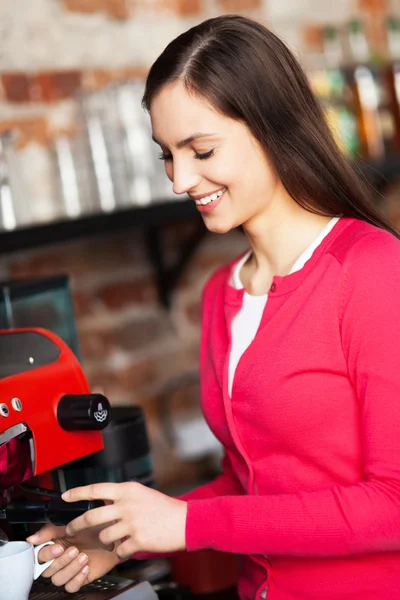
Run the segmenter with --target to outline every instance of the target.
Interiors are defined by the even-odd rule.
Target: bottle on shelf
[[[359,141],[355,111],[353,89],[349,86],[342,68],[343,58],[342,44],[338,29],[334,27],[323,27],[319,25],[309,25],[303,30],[305,46],[307,50],[305,56],[305,65],[313,91],[317,95],[324,110],[328,124],[338,145],[346,156],[353,158],[357,155],[359,147]]]
[[[349,79],[352,83],[355,94],[361,144],[361,153],[363,157],[372,160],[379,160],[397,151],[397,133],[389,86],[382,57],[371,51],[363,23],[359,20],[352,20],[347,26],[347,38],[350,55],[350,64],[348,73]]]
[[[359,154],[360,142],[357,119],[354,91],[347,78],[345,67],[345,58],[341,36],[338,27],[326,26],[323,30],[323,53],[327,83],[326,111],[329,124],[342,151],[349,157],[354,158]]]
[[[386,21],[387,64],[386,75],[388,88],[390,95],[392,111],[394,117],[396,132],[396,150],[400,152],[400,18],[388,17]]]

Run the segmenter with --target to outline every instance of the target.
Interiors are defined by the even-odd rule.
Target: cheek
[[[204,175],[215,182],[215,183],[224,185],[229,186],[233,184],[238,180],[240,181],[241,175],[241,171],[240,166],[236,164],[228,158],[224,158],[224,160],[215,161],[214,163],[209,165],[209,168],[203,170],[208,172]]]
[[[232,188],[246,187],[254,181],[253,171],[256,164],[258,164],[258,157],[255,155],[254,150],[249,148],[245,145],[242,151],[237,151],[236,146],[229,153],[225,153],[223,158],[213,165],[213,172],[214,178]]]

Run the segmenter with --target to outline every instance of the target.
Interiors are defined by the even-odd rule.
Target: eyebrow
[[[194,141],[200,138],[209,137],[215,137],[215,134],[200,133],[196,133],[180,141],[176,144],[177,148],[180,149]],[[159,145],[162,146],[163,144],[157,140],[153,135],[152,137],[153,141]]]

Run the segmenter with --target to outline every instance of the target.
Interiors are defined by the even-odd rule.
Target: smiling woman
[[[400,240],[379,215],[367,191],[339,152],[302,69],[281,40],[260,24],[238,16],[227,15],[203,22],[172,40],[150,70],[143,102],[150,113],[154,139],[160,146],[167,173],[177,194],[188,194],[196,204],[209,230],[222,233],[241,225],[249,241],[249,251],[215,273],[206,284],[202,301],[202,331],[200,352],[201,406],[210,427],[225,449],[219,478],[176,500],[137,484],[104,484],[71,490],[66,500],[105,499],[107,504],[70,523],[66,532],[47,527],[39,533],[38,544],[60,536],[54,550],[41,550],[43,560],[72,543],[88,557],[89,574],[84,574],[75,560],[62,553],[45,575],[72,592],[132,553],[137,559],[152,553],[211,549],[242,554],[238,591],[242,600],[387,600],[397,597],[400,586],[400,318]],[[89,533],[94,527],[98,534],[97,547]]]

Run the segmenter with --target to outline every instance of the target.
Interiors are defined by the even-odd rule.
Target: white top
[[[229,394],[231,397],[234,376],[237,366],[242,355],[253,340],[258,330],[268,297],[268,294],[256,296],[244,292],[242,307],[232,320],[232,327],[231,329],[232,341],[229,363],[229,377],[228,381],[229,389]],[[300,270],[311,257],[314,251],[339,220],[339,218],[332,218],[317,237],[296,261],[291,270],[290,273]],[[252,253],[251,248],[234,266],[230,282],[232,286],[239,290],[243,288],[240,278],[240,271]]]

